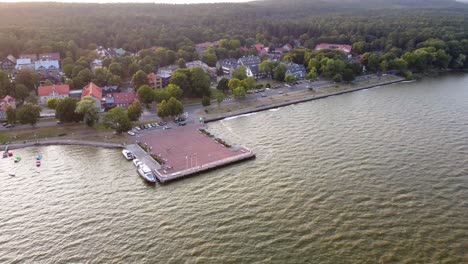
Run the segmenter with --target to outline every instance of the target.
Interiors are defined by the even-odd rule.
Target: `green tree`
[[[113,129],[118,133],[121,134],[119,133],[125,132],[131,129],[131,122],[126,110],[124,108],[120,107],[115,107],[107,112],[104,116],[103,121],[104,125]]]
[[[27,88],[31,90],[35,90],[35,88],[39,86],[40,76],[40,75],[31,70],[21,70],[17,73],[16,78],[16,84],[24,84]]]
[[[72,74],[74,66],[73,64],[68,64],[63,66],[63,71],[65,74],[67,78],[72,78]]]
[[[1,70],[0,71],[0,97],[2,97],[8,94],[10,94],[11,90],[11,84],[7,74]]]
[[[245,98],[246,94],[245,88],[241,86],[238,87],[237,87],[233,90],[233,94],[236,99],[241,99]]]
[[[17,109],[16,113],[16,117],[21,124],[29,124],[33,127],[37,122],[40,116],[40,108],[39,106],[27,103]]]
[[[229,80],[227,78],[223,78],[218,82],[217,89],[221,91],[226,92],[229,90],[229,85],[228,87]]]
[[[123,75],[123,69],[121,64],[116,62],[114,62],[110,64],[108,68],[110,72],[114,75],[121,77],[125,77]]]
[[[306,79],[316,79],[317,77],[317,72],[315,67],[312,67],[309,72],[306,76]]]
[[[57,106],[60,100],[57,98],[49,98],[46,102],[46,106],[50,109],[56,109]]]
[[[149,83],[149,81],[147,75],[144,71],[140,70],[133,75],[131,82],[132,86],[136,89],[144,85],[148,85]]]
[[[145,85],[140,86],[140,87],[137,92],[139,100],[144,104],[148,105],[152,103],[154,100],[154,96],[152,88],[148,85],[145,84]]]
[[[6,109],[6,119],[9,124],[15,124],[16,122],[16,109],[9,105]]]
[[[209,76],[202,68],[198,67],[194,67],[190,69],[191,77],[192,94],[196,96],[209,96],[210,94],[210,78]]]
[[[202,100],[201,102],[203,106],[209,106],[211,103],[211,98],[207,96],[203,96]]]
[[[95,100],[91,97],[89,96],[85,96],[77,103],[75,111],[83,116],[83,121],[89,126],[93,126],[99,119],[98,113],[99,109],[97,108],[95,104]]]
[[[224,101],[225,97],[224,93],[220,92],[216,93],[216,97],[215,95],[218,105],[218,106]]]
[[[128,116],[131,121],[137,121],[140,117],[143,111],[143,109],[141,105],[139,100],[134,100],[129,106],[127,110],[127,112]]]
[[[186,62],[183,58],[179,58],[179,61],[178,59],[177,63],[180,69],[181,68],[187,68],[186,63]]]
[[[243,65],[242,65],[239,67],[233,72],[232,77],[240,80],[243,80],[247,78],[246,67]]]
[[[177,116],[183,114],[184,110],[182,103],[175,98],[173,97],[171,97],[168,102],[167,104],[168,108],[168,112],[170,113],[170,116]]]
[[[82,88],[87,84],[91,82],[94,76],[91,70],[87,69],[82,69],[74,79],[73,77],[74,84],[76,88]]]
[[[289,74],[288,73],[285,77],[284,81],[288,83],[293,83],[298,80],[297,79],[294,75]]]
[[[252,77],[249,77],[243,80],[242,81],[242,85],[246,90],[250,90],[255,88],[256,84],[256,80]]]
[[[159,103],[163,101],[163,100],[167,101],[169,100],[171,96],[167,90],[168,89],[155,89],[153,93],[154,100]]]
[[[230,80],[229,79],[228,86],[232,93],[233,92],[235,88],[242,87],[242,81],[236,78],[234,78]]]
[[[166,100],[163,100],[158,104],[157,109],[157,113],[159,117],[164,118],[170,116],[168,109],[167,103]]]
[[[57,105],[56,110],[55,117],[62,122],[77,122],[82,121],[83,117],[82,115],[75,112],[76,108],[76,106],[79,100],[74,98],[67,97],[59,101]]]
[[[179,86],[183,91],[185,95],[191,95],[192,93],[191,81],[190,79],[191,71],[188,69],[180,69],[180,68],[173,72],[173,73],[170,79],[170,83]]]
[[[354,74],[353,70],[349,68],[347,68],[343,73],[342,77],[343,81],[348,82],[348,83],[354,80],[355,77]]]
[[[137,71],[141,70],[141,68],[139,64],[135,62],[133,62],[128,66],[128,70],[129,76],[133,76]]]
[[[333,77],[333,81],[337,83],[341,82],[342,80],[342,75],[341,74],[337,74]]]
[[[279,64],[279,65],[275,67],[273,74],[273,78],[278,81],[284,81],[285,75],[287,70],[287,66],[283,64]]]
[[[179,100],[182,98],[183,94],[183,90],[178,86],[174,84],[169,84],[165,89],[171,98],[172,97],[173,97]]]
[[[15,95],[16,99],[18,99],[24,101],[29,95],[30,90],[29,92],[28,86],[27,88],[26,85],[19,83],[20,84],[16,84],[15,89]]]
[[[27,102],[33,104],[37,104],[38,100],[38,96],[37,96],[35,91],[30,91],[28,97],[26,97],[25,102]]]

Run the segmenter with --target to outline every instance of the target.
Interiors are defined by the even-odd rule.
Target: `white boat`
[[[134,158],[134,157],[133,153],[128,150],[124,149],[123,151],[122,149],[122,153],[124,157],[128,160],[133,160]]]
[[[135,159],[134,158],[133,163],[138,169],[139,166],[143,165],[143,161],[142,163],[139,159]]]
[[[151,183],[155,183],[156,181],[156,179],[150,168],[147,165],[143,164],[142,165],[138,167],[137,172],[138,170],[139,175],[147,181]]]

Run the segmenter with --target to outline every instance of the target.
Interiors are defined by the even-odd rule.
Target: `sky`
[[[247,2],[251,0],[133,0],[135,1],[129,0],[0,0],[0,2],[63,2],[86,3],[116,3],[120,2],[135,3],[156,3],[177,4],[181,4],[200,3],[204,3],[227,2],[236,3],[243,2]]]

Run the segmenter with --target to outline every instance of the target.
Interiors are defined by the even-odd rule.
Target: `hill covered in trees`
[[[404,50],[414,48],[419,43],[432,38],[438,38],[446,41],[468,39],[468,5],[453,1],[391,0],[352,0],[340,1],[336,0],[314,1],[297,0],[295,1],[262,1],[238,4],[225,3],[221,4],[176,5],[154,4],[104,4],[24,3],[11,4],[7,3],[0,4],[0,55],[58,50],[58,43],[72,40],[81,48],[87,48],[91,44],[101,45],[107,47],[120,47],[133,52],[153,46],[163,46],[176,51],[188,43],[195,43],[237,36],[244,45],[247,40],[261,41],[267,44],[281,44],[306,33],[310,38],[309,45],[324,41],[351,44],[360,41],[364,41],[369,44],[369,50],[385,50],[390,45]]]

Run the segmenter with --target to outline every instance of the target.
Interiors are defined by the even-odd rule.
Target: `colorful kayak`
[[[16,163],[20,162],[21,160],[21,156],[20,158],[19,156],[15,158],[14,161]]]
[[[40,160],[44,157],[40,154],[36,156],[36,160]]]
[[[39,167],[41,166],[41,163],[38,159],[36,162],[36,166]]]

